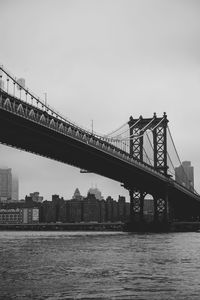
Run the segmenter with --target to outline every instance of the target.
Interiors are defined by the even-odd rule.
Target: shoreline
[[[147,224],[139,224],[131,225],[130,227],[126,224],[121,222],[111,223],[94,223],[43,223],[21,224],[0,224],[0,231],[101,231],[136,232],[155,232],[159,233],[176,232],[200,232],[200,222],[174,222],[166,224],[157,224],[151,223]]]
[[[13,230],[18,231],[22,230],[27,231],[124,231],[124,223],[58,223],[46,223],[37,223],[33,224],[0,224],[0,231],[9,231]]]

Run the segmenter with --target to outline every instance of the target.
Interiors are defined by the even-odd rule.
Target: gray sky
[[[47,91],[49,104],[79,124],[89,128],[93,118],[95,131],[104,134],[116,128],[127,121],[130,115],[137,118],[141,115],[148,118],[155,112],[159,115],[166,111],[169,119],[169,124],[179,153],[182,160],[191,160],[195,170],[195,181],[197,190],[200,191],[200,141],[199,136],[200,120],[199,116],[200,110],[200,1],[195,0],[93,0],[0,0],[0,21],[1,35],[0,62],[16,76],[25,78],[27,86],[42,98]],[[78,169],[56,162],[0,145],[0,166],[7,166],[13,168],[18,174],[20,182],[20,196],[24,197],[28,192],[39,191],[48,199],[52,193],[57,193],[69,199],[78,185],[82,194],[86,194],[90,186],[96,184],[105,196],[110,194],[115,197],[126,192],[119,184],[102,177],[92,174],[81,175]]]

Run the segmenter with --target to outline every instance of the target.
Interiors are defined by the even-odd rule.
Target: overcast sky
[[[94,120],[94,130],[104,134],[128,121],[130,114],[135,118],[140,116],[151,117],[155,111],[159,115],[166,111],[169,121],[169,125],[182,160],[190,160],[195,168],[195,181],[197,190],[200,191],[200,65],[200,0],[192,0],[73,0],[0,0],[0,25],[1,31],[0,62],[16,76],[25,78],[27,86],[38,95],[44,98],[44,92],[47,92],[49,104],[65,114],[72,120],[86,127],[91,128],[91,120]],[[111,195],[116,198],[119,194],[126,195],[125,190],[117,183],[93,174],[80,174],[80,170],[57,162],[0,145],[0,166],[8,166],[18,173],[20,184],[20,198],[24,197],[28,192],[39,191],[49,200],[53,193],[57,193],[67,199],[71,197],[76,187],[80,188],[81,193],[85,195],[90,186],[96,184],[105,197]]]

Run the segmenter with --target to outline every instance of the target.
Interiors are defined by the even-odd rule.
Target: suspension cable
[[[114,137],[111,138],[116,138],[121,135],[130,131],[130,129],[134,128],[140,121],[142,119],[139,119],[135,122],[137,123],[135,123],[127,129],[119,134],[114,136]],[[126,124],[128,124],[127,122]]]
[[[150,165],[153,166],[153,164],[152,164],[150,159],[144,147],[143,146],[143,150],[148,160]]]
[[[153,117],[147,125],[145,125],[141,130],[140,128],[140,132],[144,132],[140,135],[136,135],[134,134],[128,137],[120,139],[117,139],[119,136],[127,132],[132,128],[136,126],[135,125],[141,120],[139,119],[138,118],[137,122],[130,127],[125,131],[113,137],[112,138],[112,139],[116,139],[117,141],[121,140],[122,141],[127,141],[132,139],[133,138],[139,138],[143,136],[146,128],[148,128],[149,125],[153,122],[154,118]],[[151,129],[148,130],[151,130],[153,133],[153,129],[154,130],[163,122],[164,118],[162,118],[158,124]]]
[[[147,129],[149,125],[153,122],[155,118],[153,117],[148,124],[143,127],[140,131],[145,131],[146,127]]]
[[[126,138],[120,139],[121,140],[131,140],[129,139],[133,137],[137,138],[142,137],[144,133],[144,132],[149,125],[154,121],[154,118],[152,118],[149,123],[144,126],[144,127],[139,130],[141,134],[142,131],[143,133],[140,135],[136,135],[134,134]],[[139,119],[135,122],[137,123],[135,123],[125,131],[111,138],[116,138],[125,133],[129,131],[131,131],[129,130],[136,126],[138,122],[140,122],[141,119]]]
[[[154,150],[153,146],[149,137],[147,133],[147,130],[145,133],[147,137],[149,142],[152,149],[153,150]]]
[[[152,131],[156,129],[162,122],[164,119],[163,117],[157,125],[156,124],[154,128],[150,129]]]
[[[103,136],[106,137],[107,137],[118,131],[128,124],[127,122],[125,123],[115,130]]]
[[[181,161],[178,153],[173,139],[170,131],[169,127],[167,126],[168,131],[173,145],[175,151],[180,164],[181,166],[182,162]]]

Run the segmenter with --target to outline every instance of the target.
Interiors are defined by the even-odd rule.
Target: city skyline
[[[196,1],[176,1],[172,3],[168,1],[140,1],[114,1],[103,1],[99,2],[91,1],[60,1],[60,6],[54,1],[30,2],[19,0],[17,3],[1,0],[0,25],[4,29],[2,33],[3,44],[0,51],[2,64],[19,78],[25,78],[27,86],[44,99],[47,92],[47,102],[72,120],[90,129],[92,122],[95,131],[105,134],[127,121],[131,115],[138,118],[141,114],[147,117],[152,116],[154,111],[161,115],[166,111],[181,160],[191,160],[194,166],[196,182],[195,189],[200,191],[199,141],[194,137],[198,136],[199,120],[198,116],[200,91],[199,82],[199,62],[200,44],[199,40],[200,24],[198,13],[199,5]],[[60,193],[65,197],[72,194],[77,184],[84,193],[91,184],[95,184],[108,195],[115,197],[120,194],[127,196],[127,192],[120,184],[94,174],[80,174],[80,170],[60,163],[2,145],[0,145],[0,164],[11,164],[18,174],[25,194],[31,191],[40,190],[45,197],[54,193]],[[12,49],[19,39],[21,47]],[[19,31],[22,36],[26,36],[26,42],[18,36]],[[9,16],[10,26],[4,26]]]
[[[12,200],[16,201],[17,200],[24,200],[26,196],[28,196],[35,193],[39,193],[42,197],[43,201],[48,200],[52,197],[52,195],[56,194],[64,198],[65,199],[72,199],[74,194],[74,193],[77,189],[80,190],[79,188],[78,185],[74,187],[74,191],[72,186],[68,189],[71,191],[72,189],[72,194],[66,192],[63,196],[58,190],[54,191],[52,187],[52,193],[42,193],[41,190],[43,191],[42,184],[41,182],[39,187],[34,190],[30,190],[24,193],[23,191],[24,189],[20,185],[20,183],[18,177],[16,173],[13,173],[13,168],[6,166],[2,167],[1,165],[0,168],[0,172],[1,170],[5,171],[9,170],[12,176],[12,183],[11,188]],[[86,187],[85,188],[83,193],[80,191],[81,197],[85,197],[89,194],[88,193],[92,191],[92,193],[97,191],[97,196],[101,195],[102,192],[103,194],[103,198],[105,198],[112,195],[108,194],[105,194],[102,190],[101,191],[97,185],[92,183],[90,186]],[[116,198],[120,195],[117,195],[113,197]],[[21,191],[19,197],[19,190],[22,190]],[[17,186],[17,192],[16,189],[16,184]],[[19,185],[21,188],[19,189]],[[17,197],[16,199],[16,195],[18,195]]]

